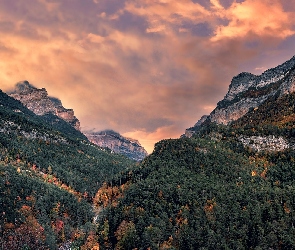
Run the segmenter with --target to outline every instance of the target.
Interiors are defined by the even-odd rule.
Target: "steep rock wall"
[[[80,130],[80,124],[79,120],[75,117],[73,109],[67,109],[63,107],[61,101],[56,98],[48,96],[47,90],[44,88],[39,89],[34,87],[28,81],[24,81],[16,84],[15,88],[9,95],[15,99],[20,101],[29,109],[38,115],[42,115],[46,114],[51,113],[59,117],[67,122],[72,125],[75,129]]]

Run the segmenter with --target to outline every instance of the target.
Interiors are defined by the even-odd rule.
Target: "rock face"
[[[63,107],[61,101],[56,98],[48,96],[48,94],[45,88],[38,89],[33,86],[27,81],[23,81],[16,84],[15,90],[9,93],[10,96],[20,101],[29,109],[38,115],[44,115],[50,113],[55,115],[59,117],[73,126],[76,130],[80,130],[80,123],[78,119],[74,115],[74,111],[71,109],[67,109]]]
[[[244,146],[249,147],[255,151],[266,151],[264,150],[271,151],[282,151],[289,148],[293,148],[294,150],[294,145],[293,145],[287,140],[281,136],[277,137],[272,135],[270,136],[241,136],[238,138],[242,143]]]
[[[209,116],[207,115],[203,115],[194,126],[195,127],[191,128],[185,130],[185,134],[184,134],[180,137],[188,137],[188,138],[192,137],[194,133],[195,133],[194,128],[198,127],[202,125],[204,121],[206,121]]]
[[[251,109],[255,109],[270,97],[276,95],[281,96],[295,91],[295,56],[283,64],[266,71],[260,75],[255,75],[245,72],[241,73],[233,78],[229,87],[229,89],[226,95],[222,101],[218,102],[217,107],[213,110],[209,116],[204,119],[204,116],[198,121],[194,127],[186,130],[186,134],[190,136],[193,134],[197,127],[201,125],[205,120],[226,125],[238,119],[246,114]]]
[[[95,132],[84,132],[89,141],[101,147],[106,147],[112,150],[116,153],[124,154],[125,155],[130,158],[134,160],[139,161],[146,157],[148,155],[146,151],[140,144],[138,141],[133,139],[124,137],[118,133],[111,130],[103,130],[105,131]]]

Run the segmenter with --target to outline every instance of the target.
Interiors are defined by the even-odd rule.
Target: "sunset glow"
[[[151,153],[156,142],[162,139],[180,137],[188,127],[193,126],[202,115],[209,114],[226,93],[232,77],[243,71],[260,74],[266,69],[277,66],[295,55],[295,5],[288,0],[121,0],[0,0],[0,88],[4,91],[9,91],[18,81],[27,80],[38,88],[46,88],[49,94],[61,99],[65,108],[73,108],[83,130],[95,130],[112,129],[126,136],[136,139]]]

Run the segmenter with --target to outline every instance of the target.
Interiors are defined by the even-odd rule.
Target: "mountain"
[[[226,95],[222,101],[218,102],[217,106],[206,119],[199,122],[192,128],[187,129],[186,133],[189,137],[205,120],[219,124],[228,124],[238,119],[246,114],[251,109],[255,109],[260,105],[270,98],[274,96],[280,97],[286,94],[294,93],[295,89],[295,85],[294,81],[295,77],[295,57],[292,57],[290,60],[274,68],[267,70],[259,76],[245,72],[241,73],[233,78],[229,87],[229,89]]]
[[[101,147],[105,147],[110,149],[117,153],[125,155],[131,159],[138,161],[142,160],[147,154],[146,150],[142,147],[138,141],[130,138],[126,138],[111,130],[107,130],[100,132],[85,132],[83,135],[80,131],[80,122],[74,115],[74,111],[71,109],[67,109],[62,106],[62,102],[57,98],[48,96],[47,90],[44,88],[39,89],[33,86],[27,81],[23,81],[16,84],[15,89],[9,93],[10,96],[17,100],[21,101],[25,106],[36,114],[42,116],[43,120],[57,129],[69,135],[74,135],[82,139],[86,139],[86,137],[95,144]],[[72,128],[67,125],[68,123]]]
[[[136,161],[140,161],[146,157],[148,155],[146,151],[140,144],[138,141],[133,139],[124,137],[118,133],[114,131],[110,130],[103,130],[105,131],[95,132],[84,132],[84,133],[89,140],[90,141],[95,144],[101,147],[106,147],[110,149],[116,153],[119,153],[124,155]]]
[[[7,95],[0,90],[0,213],[0,241],[1,249],[69,249],[69,244],[72,248],[83,249],[98,247],[97,238],[95,234],[96,226],[93,222],[98,212],[93,207],[93,199],[104,182],[109,182],[122,171],[126,171],[134,166],[134,162],[121,155],[115,154],[107,149],[98,147],[82,137],[70,133],[68,128],[66,133],[46,121],[43,116],[37,115],[26,107],[19,101]],[[64,122],[66,126],[71,127],[68,123]]]
[[[67,109],[63,107],[61,101],[56,98],[48,96],[48,94],[45,88],[39,89],[33,86],[27,81],[23,81],[16,84],[15,89],[8,94],[15,99],[20,101],[29,109],[38,115],[45,115],[52,114],[58,117],[72,125],[76,130],[80,130],[80,123],[78,119],[74,115],[74,111],[71,109]]]
[[[172,249],[183,250],[206,249],[295,249],[295,201],[295,93],[293,89],[293,59],[264,73],[268,83],[262,86],[261,77],[242,73],[240,84],[235,77],[224,100],[219,102],[216,109],[190,130],[191,136],[175,139],[163,140],[155,144],[154,152],[140,162],[136,163],[105,148],[101,148],[85,140],[65,134],[26,108],[19,102],[0,92],[0,226],[0,243],[3,249]],[[245,101],[250,105],[244,114],[238,112],[239,108]],[[237,111],[235,116],[222,116],[231,110]],[[220,120],[213,116],[221,111]],[[257,79],[257,85],[252,82]]]
[[[234,77],[227,94],[212,113],[186,132],[191,134],[178,139],[162,140],[156,144],[153,153],[144,159],[141,164],[123,172],[110,182],[101,187],[94,198],[94,204],[98,207],[103,207],[104,212],[99,219],[98,234],[100,247],[104,249],[253,249],[295,249],[294,233],[295,189],[295,107],[294,76],[294,57],[285,63],[258,76],[247,73],[242,73]]]

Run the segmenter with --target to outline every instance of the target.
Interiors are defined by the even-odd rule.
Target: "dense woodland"
[[[0,210],[0,242],[2,249],[99,249],[295,249],[295,167],[295,153],[292,148],[279,152],[255,151],[242,145],[238,139],[240,135],[279,135],[291,141],[294,131],[294,94],[274,97],[229,126],[222,126],[207,122],[197,130],[193,138],[185,138],[164,140],[157,143],[152,154],[139,163],[135,163],[126,158],[91,144],[78,132],[70,133],[65,123],[45,122],[44,117],[36,116],[16,101],[0,92]],[[272,105],[276,105],[277,109],[272,109]],[[56,121],[52,116],[49,121]]]
[[[37,116],[27,109],[19,102],[0,92],[0,130],[1,134],[0,141],[0,222],[0,244],[3,249],[54,249],[70,241],[72,249],[87,249],[87,238],[95,236],[96,228],[93,220],[96,210],[92,207],[93,197],[104,182],[110,180],[122,171],[132,167],[135,163],[122,155],[114,154],[109,150],[97,147],[89,142],[84,135],[77,131],[69,133],[74,130],[71,126],[55,117],[45,117]]]
[[[157,144],[154,153],[146,159],[140,169],[133,171],[125,185],[129,185],[119,203],[110,203],[107,207],[100,230],[102,236],[99,243],[104,244],[106,249],[132,249],[136,248],[145,249],[208,249],[293,249],[295,245],[294,238],[294,220],[295,198],[293,181],[294,177],[294,152],[287,152],[275,154],[244,152],[236,152],[231,144],[227,142],[195,138],[191,139],[165,140]],[[109,234],[106,238],[104,234],[107,226]]]
[[[103,249],[245,249],[295,249],[294,230],[295,219],[294,215],[295,203],[294,186],[295,170],[295,152],[291,149],[280,152],[256,152],[249,148],[243,146],[237,138],[241,135],[268,135],[283,136],[288,139],[292,139],[294,128],[294,94],[279,97],[274,96],[256,109],[251,110],[248,114],[229,126],[217,125],[207,121],[203,126],[199,127],[192,138],[183,138],[175,140],[164,140],[155,145],[154,152],[142,162],[141,166],[128,173],[128,178],[124,179],[124,185],[120,184],[122,180],[116,180],[117,185],[112,189],[124,190],[118,200],[113,196],[109,196],[109,201],[99,225],[100,244]],[[97,204],[105,205],[99,198]]]

